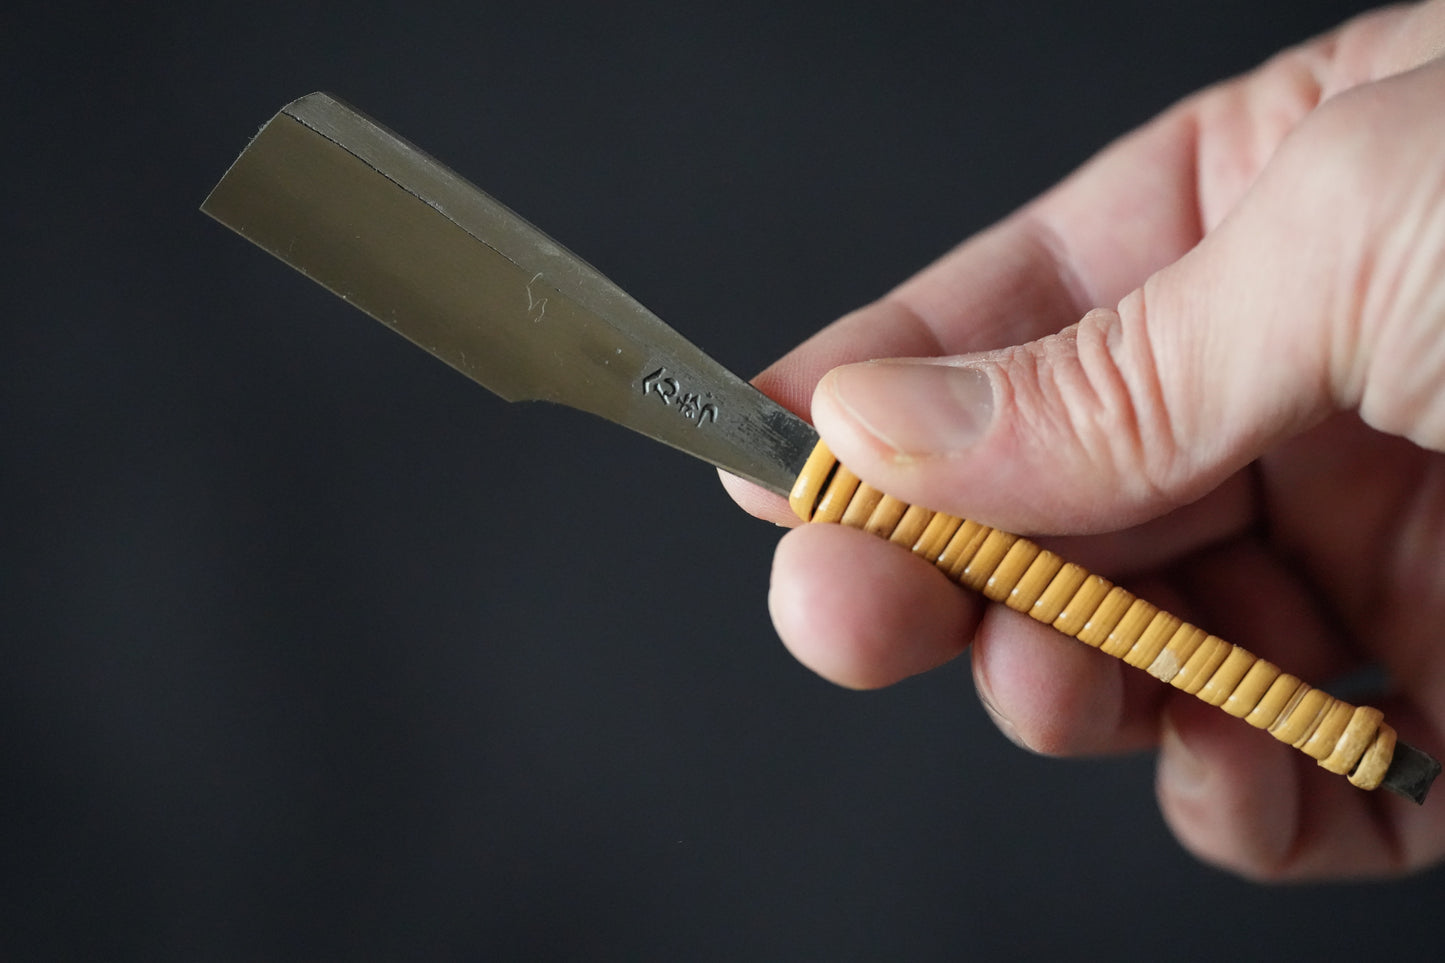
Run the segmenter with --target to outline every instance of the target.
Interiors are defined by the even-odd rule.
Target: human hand
[[[1445,649],[1434,636],[1445,617],[1445,578],[1436,571],[1445,536],[1445,66],[1445,1],[1373,13],[1271,61],[1247,77],[1198,94],[1107,150],[1062,184],[873,304],[828,327],[756,379],[761,388],[796,410],[810,414],[838,457],[871,484],[905,500],[1020,533],[1316,684],[1378,662],[1394,685],[1376,704],[1405,739],[1438,755],[1445,744]],[[1017,613],[961,592],[929,564],[885,542],[840,526],[804,526],[779,544],[769,602],[781,637],[800,660],[835,683],[863,688],[887,685],[950,660],[971,645],[975,681],[983,702],[1011,739],[1042,754],[1085,754],[1159,746],[1159,802],[1176,835],[1202,858],[1259,879],[1402,873],[1445,857],[1445,810],[1366,794],[1258,731]],[[732,494],[755,515],[790,522],[786,504],[732,478]],[[916,360],[849,364],[876,357]]]

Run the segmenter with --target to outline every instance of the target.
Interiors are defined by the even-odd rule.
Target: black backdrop
[[[9,959],[399,959],[872,960],[1430,957],[1445,879],[1439,873],[1385,886],[1259,888],[1199,866],[1171,841],[1152,803],[1150,759],[1046,762],[1011,748],[984,720],[962,665],[867,696],[834,689],[794,664],[773,637],[764,606],[773,529],[739,513],[706,467],[581,414],[501,403],[198,214],[198,202],[257,127],[291,97],[326,87],[394,127],[541,224],[734,369],[752,373],[832,317],[867,300],[1047,185],[1114,136],[1191,90],[1358,10],[1347,2],[849,3],[789,5],[735,1],[727,4],[59,4],[3,16],[5,273],[0,372],[0,633],[0,956]]]

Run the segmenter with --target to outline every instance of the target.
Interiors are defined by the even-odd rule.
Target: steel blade
[[[811,427],[715,362],[592,267],[473,185],[406,141],[335,98],[318,92],[287,105],[258,133],[203,204],[202,210],[508,401],[545,400],[588,411],[647,435],[785,495],[818,438]]]

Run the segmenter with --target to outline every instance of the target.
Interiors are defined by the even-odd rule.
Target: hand
[[[758,377],[759,387],[801,413],[810,414],[838,457],[874,486],[909,501],[1023,534],[1318,685],[1369,664],[1384,665],[1393,686],[1375,704],[1406,740],[1441,756],[1445,739],[1445,287],[1445,2],[1375,12],[1269,62],[1250,75],[1192,97],[1110,148],[1062,184],[884,297],[827,328]],[[1200,857],[1246,875],[1269,879],[1398,874],[1445,857],[1445,790],[1423,807],[1357,789],[1262,733],[1109,657],[958,589],[927,563],[883,541],[841,526],[808,526],[787,534],[777,550],[770,603],[779,635],[804,664],[846,687],[880,687],[946,662],[970,646],[978,695],[1010,738],[1042,754],[1082,754],[1159,747],[1157,796],[1174,833]],[[731,478],[733,497],[760,517],[791,521],[785,503]]]

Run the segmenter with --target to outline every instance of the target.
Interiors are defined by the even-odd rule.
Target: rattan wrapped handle
[[[908,505],[861,482],[820,442],[793,487],[789,503],[803,521],[842,523],[910,548],[957,582],[1109,654],[1266,731],[1317,760],[1319,765],[1366,790],[1380,787],[1396,751],[1396,733],[1376,708],[1352,705],[1306,683],[1244,649],[1197,628],[1028,540],[970,521]]]

